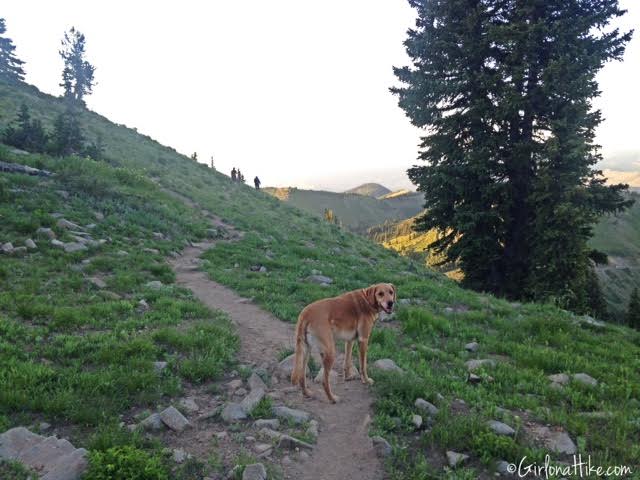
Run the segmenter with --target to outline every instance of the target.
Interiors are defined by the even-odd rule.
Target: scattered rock
[[[51,228],[40,227],[36,230],[36,234],[43,236],[45,236],[51,240],[56,238],[56,234],[55,233]]]
[[[377,456],[380,457],[388,457],[392,452],[392,447],[383,437],[379,436],[375,436],[371,438],[373,446]]]
[[[243,471],[242,480],[267,480],[267,474],[266,469],[263,464],[259,463],[247,465]]]
[[[37,245],[36,244],[33,240],[29,238],[30,239],[25,240],[25,244],[26,248],[31,249],[37,249]]]
[[[174,461],[179,464],[183,463],[186,460],[191,457],[191,455],[187,453],[184,449],[180,448],[173,450],[173,454],[172,456]]]
[[[60,228],[70,230],[81,230],[82,228],[78,225],[63,218],[61,218],[57,221],[56,225]]]
[[[324,372],[324,367],[321,367],[318,373],[314,379],[314,382],[318,383],[322,383],[323,382]],[[338,375],[336,371],[335,370],[331,370],[329,374],[329,382],[332,383],[336,383],[338,379]]]
[[[452,451],[447,451],[446,453],[447,461],[450,467],[454,468],[464,462],[469,458],[469,456],[465,454],[459,453]]]
[[[309,421],[310,417],[309,413],[299,410],[294,409],[284,406],[278,406],[273,408],[273,414],[278,417],[285,420],[290,421],[296,424],[301,424],[305,422]]]
[[[161,373],[167,368],[168,364],[168,362],[164,361],[156,361],[152,363],[155,370],[157,373]]]
[[[226,404],[221,413],[221,417],[225,422],[230,423],[238,422],[247,418],[247,413],[240,403],[230,402]]]
[[[15,460],[39,472],[39,478],[46,480],[79,480],[84,473],[88,465],[87,452],[84,448],[76,449],[67,439],[59,439],[54,436],[46,437],[35,434],[23,427],[17,427],[7,431],[0,435],[0,460]]]
[[[272,445],[271,444],[259,443],[254,443],[253,448],[254,452],[259,455],[264,454],[272,449]],[[245,440],[247,440],[246,437]]]
[[[12,252],[10,252],[14,255],[17,255],[26,253],[27,251],[27,247],[23,246],[19,246],[21,247],[17,247],[13,248]]]
[[[497,462],[496,467],[495,469],[498,474],[505,476],[511,476],[512,474],[511,470],[510,469],[510,463],[504,460],[501,460]]]
[[[248,380],[248,384],[251,391],[256,390],[262,390],[266,391],[267,387],[265,383],[262,379],[257,373],[253,372],[252,373]]]
[[[561,373],[557,374],[549,375],[547,378],[552,381],[552,382],[563,386],[568,384],[570,380],[569,376],[564,373]]]
[[[150,310],[150,306],[148,304],[145,299],[142,299],[138,302],[137,307],[137,311],[141,313]]]
[[[101,221],[105,219],[104,214],[103,214],[100,212],[95,212],[93,213],[96,220]]]
[[[158,239],[163,239],[166,237],[160,232],[152,232],[152,234],[153,238]]]
[[[126,251],[122,250],[118,250],[115,254],[122,257],[127,256],[130,254]]]
[[[487,422],[487,424],[492,431],[498,435],[509,436],[514,436],[516,432],[513,428],[506,424],[502,422],[493,420]]]
[[[156,280],[148,282],[144,285],[148,288],[150,288],[156,290],[161,288],[165,285],[161,282],[162,281]]]
[[[482,382],[482,378],[479,376],[473,373],[469,372],[468,374],[467,381],[472,384],[478,384]]]
[[[48,430],[51,428],[51,424],[50,424],[47,422],[40,422],[38,426],[39,431],[43,432]]]
[[[87,246],[82,243],[78,242],[71,242],[67,243],[64,243],[63,248],[65,252],[69,253],[73,253],[87,250]]]
[[[157,431],[165,429],[165,425],[161,418],[159,413],[153,413],[146,418],[140,422],[140,425],[143,429],[148,430]]]
[[[103,289],[107,287],[107,286],[106,282],[102,279],[98,277],[90,277],[89,279],[88,277],[88,282],[92,284],[94,286],[100,289]]]
[[[530,425],[525,427],[527,434],[533,438],[537,444],[541,444],[553,452],[563,454],[572,455],[577,452],[577,448],[575,444],[571,439],[567,433],[561,430],[552,429],[546,426],[540,425]]]
[[[52,246],[59,248],[64,248],[65,244],[65,243],[58,240],[54,238],[50,242]]]
[[[243,397],[247,394],[247,390],[246,389],[241,387],[234,392],[233,393],[234,396]]]
[[[426,412],[431,416],[437,415],[438,411],[437,407],[431,403],[421,398],[417,398],[414,404],[417,408],[418,408]]]
[[[493,367],[495,366],[495,361],[492,359],[473,359],[465,362],[466,368],[467,366],[468,371],[472,372],[484,366]]]
[[[186,412],[192,414],[197,412],[201,409],[200,408],[195,401],[196,400],[192,397],[184,397],[186,398],[182,398],[179,402],[180,407]]]
[[[255,272],[265,273],[267,270],[265,266],[261,265],[254,265],[250,266],[250,271]]]
[[[293,368],[295,355],[291,354],[285,358],[281,361],[279,363],[276,370],[276,374],[281,378],[290,378]],[[306,375],[309,375],[310,373],[308,366],[307,365]]]
[[[13,252],[14,248],[11,242],[7,242],[1,245],[0,247],[0,251],[5,254],[10,254]]]
[[[144,248],[143,247],[142,252],[147,253],[154,254],[158,254],[161,252],[157,249],[151,248]]]
[[[278,447],[283,448],[294,450],[303,448],[312,449],[313,445],[307,443],[285,434],[272,430],[268,428],[262,428],[259,433],[264,437],[277,441]]]
[[[314,274],[316,275],[311,275],[307,277],[306,276],[306,281],[313,283],[324,285],[328,285],[333,283],[333,279],[329,277],[322,275]]]
[[[380,359],[373,362],[372,366],[378,369],[385,371],[393,371],[403,373],[403,370],[398,366],[396,364],[393,360],[389,359]]]
[[[422,416],[421,416],[417,414],[413,414],[412,417],[412,423],[415,427],[415,428],[419,430],[422,426],[423,422]]]
[[[573,375],[573,380],[583,384],[586,385],[593,386],[597,386],[598,384],[597,380],[585,373],[577,373]]]
[[[307,429],[306,428],[306,433],[314,439],[314,441],[318,439],[319,433],[319,425],[317,421],[315,420],[311,420]]]
[[[228,391],[232,392],[243,386],[243,381],[240,379],[235,379],[227,383],[227,388],[230,390]]]
[[[254,422],[254,427],[259,429],[261,428],[265,428],[265,427],[270,429],[277,430],[280,426],[280,421],[277,419],[259,419]]]
[[[261,388],[253,389],[240,403],[241,408],[243,408],[246,413],[249,414],[253,411],[263,398],[265,394],[265,390]]]
[[[478,343],[474,341],[474,342],[467,343],[464,348],[468,351],[471,352],[475,352],[478,350],[479,346],[479,344]]]
[[[170,406],[159,414],[161,419],[166,426],[175,431],[180,432],[191,425],[189,421],[174,407]]]

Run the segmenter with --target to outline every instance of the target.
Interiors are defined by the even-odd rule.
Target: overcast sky
[[[369,181],[378,181],[393,189],[411,186],[403,170],[415,163],[419,135],[387,89],[396,83],[391,66],[409,63],[402,45],[407,28],[413,25],[414,13],[405,0],[327,0],[320,2],[293,0],[156,1],[4,0],[0,14],[6,19],[8,34],[17,46],[17,55],[26,61],[27,80],[49,94],[60,94],[61,61],[57,53],[63,32],[73,25],[86,35],[88,58],[97,68],[95,93],[86,99],[89,107],[114,121],[128,125],[187,155],[195,151],[202,161],[213,156],[217,169],[227,172],[233,166],[240,167],[247,178],[259,175],[265,185],[310,187],[340,190]],[[625,158],[625,168],[637,168],[640,138],[637,118],[640,106],[640,30],[628,48],[624,62],[607,65],[599,77],[603,97],[596,102],[606,119],[597,136],[610,167]],[[621,26],[625,28],[640,27],[640,1],[621,0],[629,12]]]

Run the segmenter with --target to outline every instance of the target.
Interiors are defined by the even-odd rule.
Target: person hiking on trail
[[[236,169],[234,166],[231,172],[231,179],[232,181],[236,181]]]
[[[240,182],[244,182],[244,178],[243,175],[239,169],[237,171],[237,180]]]
[[[260,180],[257,175],[254,179],[254,183],[256,191],[257,190],[259,190],[261,182],[260,181]]]

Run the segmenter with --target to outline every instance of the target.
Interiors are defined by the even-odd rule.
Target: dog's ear
[[[378,307],[375,296],[376,290],[377,285],[372,285],[364,290],[365,296],[367,301],[372,307],[377,309]]]
[[[393,292],[393,299],[394,303],[396,302],[397,298],[397,290],[395,285],[391,283],[389,284],[392,288]]]

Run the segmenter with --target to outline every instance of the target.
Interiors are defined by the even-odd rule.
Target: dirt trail
[[[358,381],[345,382],[340,375],[333,391],[342,398],[337,405],[329,404],[321,390],[321,385],[314,384],[315,399],[303,400],[302,395],[285,380],[272,384],[273,391],[289,406],[307,411],[320,423],[320,432],[316,446],[307,460],[294,461],[291,465],[282,465],[286,478],[306,480],[377,480],[383,478],[383,470],[380,462],[376,456],[367,433],[371,412],[372,397],[368,389]],[[204,242],[186,248],[181,256],[170,261],[177,276],[177,282],[193,291],[196,297],[208,306],[228,313],[235,326],[241,341],[239,357],[241,362],[259,365],[265,362],[276,364],[278,352],[285,348],[292,348],[294,326],[280,320],[224,286],[210,279],[207,274],[198,270],[198,258],[202,252],[215,246],[215,242]],[[239,238],[242,234],[208,212],[213,225],[226,228],[232,238]],[[182,195],[173,194],[195,208],[200,208]]]

